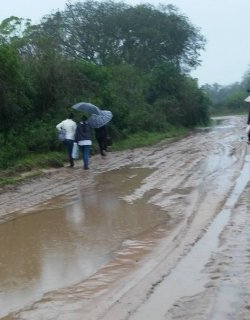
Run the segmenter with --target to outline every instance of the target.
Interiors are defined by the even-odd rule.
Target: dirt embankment
[[[98,271],[95,275],[78,285],[45,295],[43,299],[21,311],[4,318],[7,319],[42,319],[95,320],[99,319],[122,320],[205,319],[231,319],[244,320],[249,319],[250,305],[249,267],[250,263],[249,244],[250,239],[249,198],[249,161],[244,129],[245,118],[241,117],[226,117],[218,127],[201,130],[177,142],[170,144],[163,142],[154,147],[111,153],[104,159],[99,156],[91,157],[91,169],[87,172],[82,170],[80,160],[75,170],[61,169],[52,172],[46,177],[18,187],[15,190],[0,194],[1,216],[2,222],[21,214],[28,209],[45,202],[55,196],[66,193],[73,196],[80,187],[84,189],[94,182],[94,178],[98,173],[127,166],[138,166],[156,169],[143,181],[140,187],[125,196],[123,200],[132,203],[138,199],[144,198],[166,211],[171,218],[169,225],[154,230],[155,235],[144,235],[143,241],[149,245],[147,254],[142,254],[143,246],[134,248],[133,254],[127,254],[121,250],[110,264]]]

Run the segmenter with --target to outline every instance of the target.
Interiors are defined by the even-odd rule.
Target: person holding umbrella
[[[76,127],[76,123],[77,122],[73,121],[74,115],[73,113],[69,113],[68,117],[64,120],[55,126],[59,132],[62,129],[66,130],[65,131],[65,138],[64,143],[66,147],[70,165],[69,167],[72,168],[74,167],[74,161],[72,157],[73,143],[74,145]]]
[[[107,128],[105,125],[99,128],[95,128],[95,132],[96,140],[97,140],[100,152],[100,153],[102,156],[106,156],[107,146],[107,138],[108,134],[107,132]]]
[[[89,158],[90,148],[92,144],[91,137],[91,129],[88,123],[87,118],[85,115],[83,115],[80,122],[77,125],[75,137],[75,141],[77,142],[80,149],[82,153],[83,165],[84,170],[88,170],[89,168]]]
[[[108,134],[106,125],[110,122],[113,116],[111,111],[107,110],[102,110],[100,109],[96,106],[91,103],[87,102],[80,102],[73,105],[72,108],[76,110],[84,112],[90,115],[87,120],[88,120],[88,123],[91,128],[95,129],[95,135],[99,146],[100,152],[102,156],[106,156],[108,141],[107,141],[109,136]]]
[[[96,139],[98,143],[100,151],[101,156],[106,156],[107,146],[107,139],[109,135],[108,136],[107,124],[111,121],[112,117],[113,116],[111,111],[107,110],[101,110],[99,114],[93,114],[88,118],[89,124],[91,127],[95,129],[95,133]]]

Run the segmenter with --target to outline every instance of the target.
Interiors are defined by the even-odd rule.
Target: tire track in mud
[[[169,310],[173,304],[176,309],[183,309],[182,298],[184,301],[185,311],[188,307],[190,319],[196,319],[204,318],[204,314],[200,313],[198,318],[196,318],[198,309],[194,310],[193,305],[208,282],[208,279],[204,271],[204,267],[209,258],[214,252],[218,250],[218,241],[222,232],[229,222],[230,216],[240,196],[250,179],[249,162],[246,163],[242,171],[236,182],[235,186],[227,200],[224,207],[211,224],[205,234],[178,263],[174,269],[157,286],[144,304],[138,310],[134,311],[134,315],[128,318],[129,320],[150,319],[154,318],[154,320],[171,319],[169,316]],[[233,311],[237,317],[238,313],[242,306],[242,300],[238,291],[230,298],[230,291],[234,290],[242,291],[242,284],[245,282],[241,279],[242,263],[240,269],[237,264],[230,264],[230,273],[226,275],[230,279],[238,273],[237,278],[238,285],[236,290],[234,284],[219,286],[219,292],[209,316],[206,319],[225,319],[225,315],[232,317]],[[229,249],[238,253],[232,255],[237,262],[246,257],[246,249],[243,255],[239,250],[242,241],[235,243],[233,236],[229,241],[234,243]],[[183,319],[183,315],[188,320],[186,313],[182,311],[181,315],[176,313],[172,319]],[[244,233],[242,239],[250,241],[250,231],[247,229],[247,239]],[[187,306],[188,296],[192,302],[192,306]],[[247,259],[248,265],[250,256],[248,252]],[[250,219],[241,220],[243,224]],[[233,301],[235,306],[230,305]],[[246,310],[249,306],[250,305],[246,305]],[[170,313],[174,314],[173,309]],[[247,249],[245,244],[243,248]],[[213,275],[214,279],[218,278]],[[202,311],[204,313],[204,305]],[[227,299],[224,298],[227,294]]]
[[[209,261],[205,266],[202,272],[209,278],[204,290],[198,294],[180,299],[170,312],[171,316],[167,319],[190,319],[194,320],[203,319],[220,319],[245,320],[249,320],[250,304],[250,220],[249,211],[250,207],[249,200],[250,185],[249,183],[233,209],[229,221],[219,237],[219,247],[211,256]],[[249,164],[247,172],[249,173]]]

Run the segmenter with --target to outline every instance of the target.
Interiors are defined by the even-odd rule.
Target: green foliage
[[[37,152],[39,153],[44,152],[48,152],[54,150],[56,150],[58,145],[60,142],[56,140],[56,132],[55,127],[51,125],[53,124],[51,122],[41,121],[35,121],[30,127],[25,130],[24,135],[23,135],[26,142],[26,146],[29,152]]]
[[[180,138],[184,136],[187,132],[187,129],[186,129],[182,127],[170,127],[168,131],[169,132],[151,132],[143,131],[133,134],[126,138],[121,140],[112,147],[113,150],[122,150],[131,149],[135,148],[148,146],[153,145],[165,139]]]
[[[214,114],[238,114],[246,111],[248,107],[244,99],[246,98],[247,94],[248,83],[250,83],[250,78],[247,78],[247,73],[243,79],[242,83],[236,83],[226,86],[222,86],[218,84],[208,85],[208,84],[203,86],[202,89],[210,100],[210,112]]]
[[[176,8],[172,6],[160,6],[157,8],[152,5],[144,4],[133,7],[121,2],[106,1],[102,2],[92,1],[85,1],[68,5],[65,11],[49,16],[43,23],[43,27],[42,31],[53,38],[59,49],[64,48],[64,54],[77,58],[81,56],[83,60],[103,65],[110,65],[126,63],[134,66],[143,70],[150,70],[156,65],[163,62],[169,62],[191,69],[199,64],[199,52],[204,49],[205,39],[200,35],[199,30],[192,25],[187,18],[180,14]]]
[[[24,31],[31,25],[29,19],[24,19],[13,16],[10,17],[5,19],[0,23],[0,43],[5,44],[11,43],[14,44],[19,42],[20,40],[24,35]]]
[[[52,152],[44,154],[32,154],[23,158],[8,166],[6,170],[0,172],[0,186],[15,184],[22,182],[26,180],[39,177],[45,174],[40,168],[52,168],[50,167],[56,168],[63,167],[63,163],[65,159],[63,157],[61,153]],[[0,168],[3,169],[5,168]]]
[[[60,161],[45,159],[39,155],[46,153],[57,152],[61,155],[65,155],[64,145],[57,140],[55,126],[66,117],[73,104],[82,101],[88,101],[104,109],[111,110],[113,114],[110,130],[116,145],[133,137],[134,146],[141,145],[143,139],[147,143],[159,136],[173,135],[175,128],[196,126],[207,122],[209,101],[203,91],[198,88],[196,81],[187,76],[186,70],[199,64],[199,52],[203,49],[204,41],[198,30],[194,28],[187,18],[179,14],[177,9],[172,6],[161,6],[157,8],[151,5],[140,5],[133,7],[124,3],[85,1],[67,5],[66,11],[46,16],[39,25],[31,25],[30,21],[12,17],[4,21],[0,26],[0,133],[1,141],[0,168],[5,169],[19,164],[19,168],[32,168],[36,165],[60,165]],[[75,112],[75,119],[80,120],[81,112]],[[99,151],[95,142],[91,152]]]
[[[147,92],[148,101],[152,103],[157,108],[158,112],[164,116],[165,121],[171,124],[175,125],[179,124],[188,127],[193,127],[198,124],[206,124],[208,121],[208,109],[209,101],[204,93],[199,89],[196,81],[180,73],[180,71],[173,65],[168,63],[166,64],[162,64],[153,70],[150,76],[148,94]]]
[[[19,114],[22,114],[22,109],[20,105],[22,98],[22,80],[21,69],[18,54],[16,50],[11,47],[7,45],[1,45],[0,48],[0,111],[1,115],[0,120],[0,126],[3,131],[7,131],[11,129],[19,116]]]
[[[56,168],[59,167],[63,167],[63,163],[65,159],[64,155],[62,153],[58,152],[49,152],[47,153],[42,153],[32,154],[32,153],[22,159],[16,163],[14,168],[15,172],[20,172],[34,169],[41,168],[45,168],[52,167]]]
[[[112,122],[115,132],[118,137],[123,137],[130,133],[139,130],[139,124],[147,112],[144,96],[144,78],[142,74],[137,70],[131,66],[127,65],[122,65],[120,66],[114,66],[110,69],[111,71],[109,86],[108,90],[112,92],[109,103],[108,107],[113,113],[113,118]]]
[[[8,143],[1,147],[0,162],[0,168],[5,169],[14,165],[15,165],[16,162],[27,154],[27,149],[25,144],[22,140],[12,137],[12,141]]]

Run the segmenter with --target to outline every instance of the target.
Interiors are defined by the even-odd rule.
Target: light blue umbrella
[[[96,106],[90,103],[86,102],[80,102],[76,104],[75,104],[70,108],[72,108],[79,111],[85,112],[91,114],[96,114],[96,115],[100,114],[101,110]]]
[[[94,128],[99,128],[103,126],[108,124],[111,120],[113,116],[111,111],[107,110],[101,110],[99,114],[93,114],[88,118],[88,122],[91,127]]]

